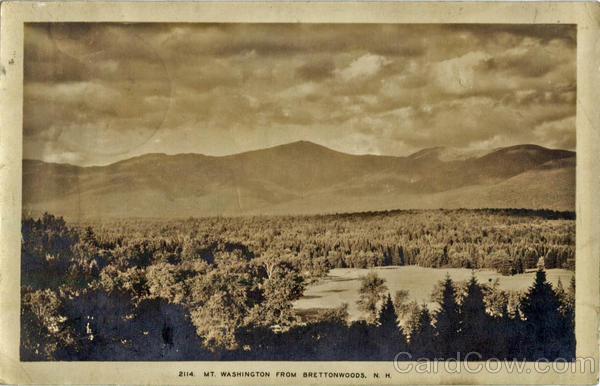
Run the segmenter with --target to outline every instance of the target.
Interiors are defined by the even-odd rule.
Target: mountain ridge
[[[422,153],[438,150],[453,150],[460,151],[460,149],[451,147],[441,146],[428,147],[406,155],[382,155],[369,153],[361,154],[355,154],[342,152],[311,141],[303,140],[299,140],[291,142],[272,146],[264,148],[217,156],[190,152],[169,154],[162,152],[158,152],[146,153],[110,163],[105,165],[77,165],[65,162],[53,162],[30,158],[24,158],[23,161],[35,161],[48,164],[63,165],[67,165],[82,168],[88,168],[105,167],[137,159],[156,157],[163,158],[185,156],[197,156],[216,159],[233,157],[245,154],[254,153],[277,149],[287,149],[302,146],[320,148],[331,152],[356,157],[382,157],[411,159]],[[500,151],[523,149],[541,149],[549,151],[557,151],[570,153],[573,157],[576,153],[570,150],[549,148],[534,144],[519,144],[505,147],[501,147],[490,150],[466,151],[469,154],[477,154],[481,153],[488,154]]]
[[[420,156],[413,157],[414,153],[406,157],[346,154],[308,141],[296,142],[224,156],[211,156],[194,153],[167,154],[151,153],[116,162],[105,166],[80,166],[23,159],[23,210],[28,211],[50,211],[67,217],[148,216],[170,217],[186,213],[194,216],[278,213],[321,213],[334,207],[339,211],[353,211],[357,209],[388,209],[437,206],[444,207],[468,206],[472,203],[485,204],[485,196],[490,198],[487,207],[524,207],[535,204],[536,208],[570,210],[574,208],[575,153],[567,150],[550,149],[530,144],[512,146],[491,151],[483,156],[445,161],[437,155],[439,150],[423,149]],[[535,200],[520,196],[519,192],[535,196]],[[519,174],[526,177],[506,182]],[[546,194],[550,185],[556,194]],[[502,198],[502,188],[511,192]]]

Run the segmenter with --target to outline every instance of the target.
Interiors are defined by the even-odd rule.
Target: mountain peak
[[[503,147],[495,149],[495,151],[515,151],[522,150],[526,151],[531,150],[541,151],[552,150],[542,146],[533,144],[520,144],[516,145],[504,147]]]
[[[486,157],[506,156],[521,157],[532,157],[537,158],[541,157],[552,158],[565,158],[574,156],[575,152],[559,149],[552,149],[533,144],[521,144],[512,146],[498,148],[486,155]]]
[[[310,141],[304,140],[297,140],[299,141],[294,141],[287,144],[291,145],[295,145],[293,144],[302,145],[316,145],[315,143]]]
[[[274,146],[264,149],[257,150],[248,152],[246,153],[253,153],[266,151],[267,152],[301,153],[309,155],[314,154],[322,154],[327,153],[332,154],[336,153],[341,154],[346,154],[334,150],[325,146],[309,141],[304,140],[301,140]]]
[[[279,147],[286,148],[321,148],[330,150],[332,150],[324,146],[310,141],[304,140],[300,140],[292,142],[276,146],[275,147],[275,148]]]

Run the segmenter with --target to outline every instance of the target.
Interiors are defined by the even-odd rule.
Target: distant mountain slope
[[[115,216],[168,217],[281,213],[313,213],[402,208],[473,207],[520,207],[574,210],[575,153],[563,150],[553,150],[533,145],[522,145],[499,149],[481,156],[461,155],[444,148],[425,149],[407,157],[344,154],[309,142],[302,141],[280,146],[222,157],[214,157],[195,154],[148,154],[101,167],[81,167],[30,160],[23,160],[23,212],[37,213],[47,211],[73,218]]]

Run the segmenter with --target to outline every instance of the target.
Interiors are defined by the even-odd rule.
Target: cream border
[[[394,384],[404,383],[423,384],[504,384],[508,383],[563,384],[597,383],[598,377],[598,354],[599,266],[600,241],[598,234],[600,215],[600,159],[600,112],[598,108],[600,77],[599,56],[600,3],[583,3],[541,2],[529,3],[507,2],[416,2],[406,3],[384,2],[160,2],[5,2],[1,4],[0,93],[0,244],[0,383],[153,384],[184,384],[191,383],[214,384],[351,384],[371,383]],[[19,309],[22,125],[23,23],[38,21],[81,21],[176,22],[350,22],[421,23],[574,23],[578,25],[577,158],[577,284],[576,317],[577,355],[596,358],[595,373],[536,374],[529,363],[530,373],[508,374],[505,368],[495,374],[487,373],[469,374],[464,367],[459,374],[441,371],[436,374],[398,374],[389,362],[71,362],[33,363],[19,362]],[[240,370],[270,370],[272,378],[205,378],[197,375],[204,371],[218,372],[223,369]],[[303,371],[363,371],[370,377],[366,380],[314,379],[301,377]],[[276,370],[296,371],[300,377],[292,379],[274,378]],[[178,370],[195,371],[195,378],[179,378]],[[393,378],[370,378],[372,372],[390,373]]]

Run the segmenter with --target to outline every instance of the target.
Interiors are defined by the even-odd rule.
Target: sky
[[[530,142],[552,148],[575,149],[576,74],[576,28],[572,25],[428,25],[387,24],[189,24],[32,23],[25,26],[24,65],[24,158],[80,165],[103,165],[147,153],[197,153],[220,156],[302,140],[310,141],[347,153],[405,156],[427,147],[446,146],[469,153]]]

